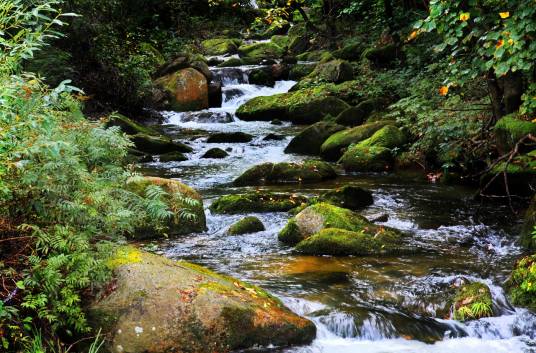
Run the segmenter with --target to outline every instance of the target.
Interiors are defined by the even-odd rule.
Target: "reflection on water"
[[[347,183],[367,188],[373,192],[375,203],[361,213],[371,217],[385,212],[389,217],[385,224],[408,232],[416,253],[401,256],[345,258],[299,256],[292,253],[292,249],[278,242],[277,235],[290,217],[285,213],[256,214],[265,225],[266,231],[233,237],[226,234],[228,227],[245,215],[212,215],[207,208],[208,232],[183,237],[163,243],[164,252],[170,257],[187,259],[262,286],[281,298],[293,310],[312,319],[318,327],[318,337],[311,346],[287,349],[282,352],[304,353],[389,352],[504,352],[533,352],[536,338],[536,317],[528,311],[510,306],[501,286],[521,252],[516,243],[515,228],[506,208],[482,205],[473,200],[473,191],[462,187],[429,185],[420,174],[396,175],[375,175],[343,176],[334,181],[313,185],[285,185],[266,188],[275,191],[290,191],[312,196]],[[194,148],[187,162],[151,163],[143,167],[145,173],[177,178],[199,189],[203,195],[206,208],[217,196],[251,189],[233,187],[228,184],[243,171],[257,163],[301,160],[302,157],[284,154],[283,150],[290,140],[301,128],[287,125],[273,125],[267,122],[243,122],[233,116],[240,104],[256,96],[285,92],[293,85],[291,81],[278,82],[274,89],[247,84],[247,68],[218,70],[217,75],[224,85],[224,104],[222,108],[192,113],[169,113],[167,130]],[[450,299],[462,279],[485,282],[490,288],[493,296],[494,310],[499,316],[470,322],[465,324],[450,320]],[[205,139],[211,132],[243,131],[256,136],[251,143],[207,144]],[[199,159],[202,154],[212,146],[229,150],[230,157],[221,160]],[[263,137],[272,132],[288,136],[284,141],[264,141]],[[232,114],[230,123],[227,114]]]

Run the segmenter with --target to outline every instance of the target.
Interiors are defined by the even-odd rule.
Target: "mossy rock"
[[[368,99],[360,103],[356,106],[350,108],[342,112],[335,118],[335,122],[341,125],[348,126],[352,127],[362,125],[370,117],[371,113],[378,109],[381,105],[381,100],[372,98],[374,99]]]
[[[310,160],[299,163],[266,163],[255,166],[245,171],[242,175],[235,179],[233,183],[237,186],[260,185],[270,185],[290,183],[314,183],[336,178],[337,175],[334,169],[327,162]]]
[[[514,305],[528,308],[533,311],[536,311],[536,297],[532,288],[535,284],[536,262],[536,255],[531,255],[523,258],[517,263],[510,277],[507,282],[508,294],[511,301]]]
[[[263,223],[257,217],[249,216],[251,217],[246,217],[235,223],[229,228],[228,233],[230,235],[239,235],[255,233],[260,232],[265,230]]]
[[[536,123],[520,119],[515,114],[511,114],[500,119],[496,124],[494,130],[498,147],[501,152],[505,153],[513,149],[519,140],[529,134],[536,135]]]
[[[209,143],[245,143],[249,142],[253,140],[253,136],[249,134],[241,132],[223,132],[221,133],[216,133],[209,136],[206,142]]]
[[[403,146],[407,142],[407,138],[405,134],[397,127],[392,125],[387,125],[382,128],[376,132],[369,138],[357,144],[361,147],[367,147],[376,146],[383,147],[391,149]]]
[[[277,45],[281,48],[285,49],[288,48],[289,40],[290,38],[286,35],[275,35],[271,37],[271,42],[275,43]]]
[[[453,310],[453,318],[460,321],[475,320],[485,317],[489,317],[493,316],[493,306],[491,293],[488,286],[479,282],[473,282],[475,283],[463,284],[458,290],[454,299]]]
[[[176,152],[189,153],[193,151],[191,147],[181,143],[172,141],[171,139],[165,136],[161,135],[154,136],[152,135],[148,135],[141,133],[132,136],[131,138],[137,150],[141,151],[154,154],[163,154],[171,152]]]
[[[360,142],[372,136],[376,132],[385,126],[395,123],[391,121],[381,121],[366,124],[349,129],[340,131],[330,136],[321,146],[321,156],[328,160],[334,161],[340,158],[347,147]]]
[[[203,61],[199,60],[196,60],[191,63],[191,67],[193,68],[204,75],[208,82],[212,81],[213,77],[213,75],[207,63]]]
[[[339,162],[347,172],[382,172],[389,171],[392,167],[394,163],[394,159],[392,154],[391,149],[379,146],[362,147],[358,144],[350,147],[344,154],[339,161]]]
[[[223,196],[213,202],[210,208],[210,212],[217,214],[236,214],[254,212],[258,213],[275,212],[286,212],[302,204],[308,203],[306,197],[294,194],[288,194],[264,192],[259,191],[243,194],[229,195]]]
[[[335,83],[341,83],[347,81],[353,80],[353,68],[346,60],[336,60],[332,60],[324,63],[320,63],[317,65],[312,73],[308,75],[305,81],[311,80],[316,81],[321,81]]]
[[[113,113],[109,118],[107,124],[106,122],[106,127],[117,126],[125,133],[129,135],[135,135],[139,133],[147,135],[161,135],[155,129],[142,125],[127,117],[123,115],[118,113]]]
[[[237,58],[230,58],[225,61],[217,65],[217,67],[221,68],[230,67],[237,67],[243,65],[244,63],[241,59]]]
[[[168,152],[170,153],[166,153],[159,156],[159,161],[162,162],[176,162],[185,161],[189,159],[185,156],[185,155],[180,152]]]
[[[381,68],[390,67],[398,60],[402,60],[404,56],[401,48],[393,44],[388,45],[376,48],[371,48],[366,50],[363,55],[374,64],[378,67],[383,67]]]
[[[285,149],[285,153],[293,153],[307,155],[319,155],[321,146],[328,137],[335,133],[344,129],[344,127],[335,123],[328,121],[320,121],[306,128],[293,138]]]
[[[206,219],[202,199],[198,192],[192,188],[178,181],[174,180],[155,177],[136,177],[127,181],[127,189],[143,197],[146,197],[146,191],[148,187],[153,185],[161,187],[165,193],[163,201],[174,214],[163,229],[155,228],[152,224],[137,230],[133,237],[137,239],[158,238],[162,237],[166,235],[173,236],[181,235],[204,231],[207,229],[206,224]],[[184,210],[194,215],[194,219],[182,219],[181,214]],[[184,201],[185,198],[191,199],[194,203],[190,204]]]
[[[350,107],[347,103],[338,98],[330,96],[313,99],[308,102],[294,105],[288,107],[288,120],[296,124],[312,124],[317,122],[329,115],[334,116],[347,109]]]
[[[304,52],[308,49],[309,45],[310,38],[307,34],[303,34],[301,35],[293,36],[289,36],[288,48],[288,52],[292,55],[296,55],[300,54]]]
[[[290,220],[280,233],[278,237],[280,241],[290,245],[294,245],[308,238],[326,228],[334,228],[343,229],[351,231],[358,231],[368,226],[374,226],[366,218],[348,209],[335,206],[328,203],[320,202],[307,207]]]
[[[276,44],[271,42],[260,42],[256,43],[243,45],[238,48],[238,52],[241,57],[245,57],[257,59],[276,59],[281,58],[284,54],[284,49],[280,47]]]
[[[201,158],[208,159],[221,159],[226,158],[229,154],[225,151],[219,148],[211,148],[213,149],[209,149]]]
[[[204,53],[208,55],[213,55],[218,56],[228,54],[234,54],[238,52],[238,48],[243,42],[239,39],[217,38],[205,40],[201,43]]]
[[[310,74],[315,70],[316,64],[295,64],[290,68],[289,75],[289,80],[299,80]]]
[[[160,352],[223,352],[268,345],[286,346],[308,344],[314,339],[316,331],[313,323],[292,313],[279,300],[263,290],[234,278],[215,273],[205,268],[183,261],[176,261],[128,247],[119,249],[116,255],[110,259],[114,271],[113,290],[97,297],[88,307],[89,322],[97,333],[100,328],[108,338],[105,349],[111,352],[119,351],[133,353]]]
[[[275,79],[272,77],[271,72],[270,72],[266,69],[262,68],[264,69],[257,69],[250,72],[248,76],[249,83],[251,84],[274,87],[275,83]]]
[[[371,192],[362,188],[354,186],[347,186],[331,190],[320,195],[319,200],[323,202],[326,202],[339,207],[346,208],[352,210],[358,210],[368,206],[372,205],[374,201]]]
[[[330,228],[323,229],[312,236],[302,241],[296,245],[295,250],[300,253],[306,255],[314,255],[319,256],[323,255],[338,256],[357,256],[380,255],[387,255],[396,254],[407,251],[401,248],[400,241],[402,236],[398,232],[384,228],[378,228],[372,227],[357,231],[350,231],[342,229]]]
[[[209,107],[208,98],[208,82],[206,77],[201,73],[195,69],[191,68],[186,68],[159,78],[154,83],[165,91],[168,99],[164,104],[168,108],[178,112],[202,110]]]
[[[532,234],[536,225],[536,196],[533,196],[531,203],[528,209],[525,214],[525,218],[521,233],[521,244],[526,248],[532,250],[536,250],[536,238]]]
[[[333,57],[340,59],[351,61],[356,61],[360,60],[364,50],[364,45],[361,43],[351,43],[346,45],[340,49],[336,50],[332,53]]]
[[[297,59],[300,61],[313,62],[326,62],[333,59],[334,58],[332,54],[328,51],[309,51],[311,52],[307,52],[297,55]]]

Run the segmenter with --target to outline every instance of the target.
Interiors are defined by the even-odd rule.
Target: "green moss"
[[[256,69],[258,70],[253,70],[249,75],[249,83],[251,84],[269,86],[274,86],[275,82],[275,81],[271,74],[268,70],[262,69]]]
[[[387,148],[377,146],[363,147],[359,145],[353,145],[344,154],[339,161],[346,171],[357,172],[382,172],[390,170],[393,166],[394,160],[391,150]]]
[[[264,184],[271,185],[289,183],[312,183],[335,178],[337,175],[334,169],[328,163],[321,161],[310,160],[299,163],[266,163],[255,166],[246,171],[233,182],[236,186],[243,186]]]
[[[322,61],[324,62],[333,59],[333,57],[331,53],[327,51],[309,51],[311,52],[307,52],[297,55],[297,59],[300,61],[314,62],[315,61]]]
[[[362,188],[353,186],[348,186],[329,191],[321,195],[319,198],[322,202],[326,202],[339,207],[347,208],[353,210],[357,210],[373,204],[373,198],[371,192]]]
[[[225,67],[235,67],[240,66],[244,64],[242,60],[238,58],[231,58],[221,63],[216,66],[221,68]]]
[[[239,55],[242,57],[246,57],[258,59],[276,59],[282,57],[284,53],[284,49],[280,47],[276,44],[271,42],[260,42],[256,43],[243,45],[238,48]]]
[[[359,143],[358,146],[363,147],[367,147],[376,146],[383,147],[391,149],[396,147],[400,147],[406,143],[407,139],[404,133],[400,129],[396,127],[391,125],[387,125],[373,134],[371,137]]]
[[[353,78],[353,69],[351,65],[346,61],[342,60],[332,60],[327,62],[318,64],[312,73],[308,75],[305,81],[311,80],[314,81],[322,81],[335,83],[339,83],[352,80]]]
[[[509,296],[513,304],[519,306],[526,307],[536,312],[536,255],[532,255],[523,258],[517,263],[507,283]]]
[[[253,233],[260,232],[265,230],[263,223],[256,217],[249,216],[251,217],[246,217],[235,223],[228,229],[228,234],[233,235],[239,235]]]
[[[525,247],[532,250],[536,249],[536,238],[533,234],[536,224],[536,196],[534,196],[529,207],[525,214],[525,220],[522,228],[521,235],[521,244]]]
[[[376,122],[367,124],[338,132],[329,137],[321,146],[321,156],[328,160],[336,160],[342,156],[344,149],[351,145],[362,141],[372,136],[377,131],[385,126],[394,123],[390,121],[386,121],[382,122]]]
[[[536,135],[536,123],[529,121],[519,119],[513,114],[501,118],[495,126],[494,130],[496,137],[498,146],[501,151],[506,152],[512,149],[520,139],[529,134]]]
[[[302,196],[294,194],[278,194],[266,192],[256,192],[254,193],[231,195],[226,195],[213,202],[210,208],[211,212],[219,214],[233,214],[253,212],[285,212],[302,204],[307,202],[306,198]]]
[[[107,262],[107,266],[112,270],[113,270],[123,265],[136,263],[140,263],[142,260],[142,252],[136,248],[131,246],[125,246],[118,248],[111,258]]]
[[[184,144],[172,141],[171,139],[165,136],[161,135],[154,136],[141,133],[132,136],[131,139],[135,145],[137,150],[149,153],[156,154],[162,154],[172,152],[179,152],[188,153],[193,151],[192,148]]]
[[[335,122],[341,125],[350,126],[357,126],[363,124],[370,116],[373,112],[381,107],[381,99],[368,99],[360,103],[356,106],[350,108],[342,112],[336,117]]]
[[[333,52],[333,56],[338,59],[342,59],[351,61],[355,61],[360,60],[362,54],[364,50],[364,45],[360,42],[353,42],[355,43],[350,43],[344,46],[344,47]]]
[[[453,316],[455,320],[463,321],[483,318],[493,316],[492,301],[491,293],[488,286],[482,283],[474,282],[475,283],[466,284],[460,287],[457,292],[454,301],[454,309]]]
[[[278,237],[279,241],[290,245],[294,245],[298,243],[303,239],[301,235],[300,230],[295,220],[296,219],[290,219],[282,230],[279,232]]]
[[[299,80],[304,77],[310,74],[315,69],[316,65],[314,64],[296,64],[291,67],[291,68],[289,72],[289,79],[292,80]]]
[[[237,52],[240,45],[241,45],[242,41],[238,39],[217,38],[211,39],[206,40],[201,43],[204,50],[205,54],[210,55],[216,55],[233,54]]]
[[[157,131],[149,127],[144,126],[123,115],[118,113],[115,113],[110,116],[106,125],[107,127],[114,126],[118,126],[125,133],[130,135],[134,135],[139,133],[147,135],[161,135]]]
[[[159,156],[159,157],[160,162],[164,162],[181,161],[185,161],[189,159],[183,154],[179,152],[168,152],[170,153],[163,154]]]
[[[506,163],[506,161],[498,163],[490,172],[494,175],[506,171],[507,174],[514,175],[526,176],[536,174],[536,149],[526,154],[523,154],[516,157],[509,163]]]
[[[311,255],[354,256],[376,255],[383,254],[390,254],[399,252],[398,248],[401,237],[397,232],[383,228],[371,227],[367,229],[365,228],[358,232],[341,229],[327,228],[300,242],[296,247],[296,251],[304,254]]]
[[[285,35],[275,35],[271,37],[271,41],[281,48],[285,49],[286,48],[288,47],[289,41],[289,37]]]
[[[328,137],[335,133],[344,129],[344,127],[335,123],[328,121],[321,121],[306,128],[293,138],[285,149],[285,153],[293,153],[309,155],[319,155],[321,146]]]

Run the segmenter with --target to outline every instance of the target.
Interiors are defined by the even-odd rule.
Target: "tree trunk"
[[[487,82],[491,101],[493,113],[494,122],[500,119],[504,114],[504,110],[503,106],[502,101],[503,92],[495,75],[493,71],[489,71],[487,75]]]
[[[512,113],[518,110],[522,103],[521,97],[523,93],[523,76],[518,72],[510,73],[502,79],[503,81],[503,92],[504,110],[506,114]]]

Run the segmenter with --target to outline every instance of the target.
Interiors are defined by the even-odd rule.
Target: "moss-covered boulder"
[[[240,58],[236,58],[234,57],[228,59],[223,62],[218,64],[217,67],[221,68],[230,67],[237,67],[245,64],[244,63]]]
[[[368,206],[372,205],[374,201],[371,192],[360,187],[352,186],[347,185],[324,193],[319,196],[319,200],[326,202],[339,207],[346,208],[352,210],[358,210]]]
[[[155,238],[161,237],[165,235],[174,236],[204,231],[207,229],[206,224],[206,219],[202,199],[198,192],[192,188],[178,181],[174,180],[155,177],[136,177],[127,181],[127,189],[143,197],[147,197],[147,188],[151,186],[157,186],[163,189],[165,193],[162,200],[174,214],[163,228],[156,228],[150,224],[137,230],[133,237],[138,239]],[[185,211],[195,216],[192,218],[185,218],[180,215]],[[189,199],[189,201],[184,200]]]
[[[88,308],[90,321],[96,332],[101,328],[108,338],[106,349],[111,352],[140,353],[181,352],[227,352],[257,346],[307,344],[314,339],[316,331],[313,323],[292,313],[276,298],[261,289],[234,278],[217,274],[205,268],[183,261],[175,261],[129,247],[119,249],[109,262],[114,274],[113,285],[106,287],[113,289],[96,298]]]
[[[135,135],[139,133],[147,135],[161,135],[155,129],[142,125],[127,117],[119,113],[115,113],[109,116],[106,127],[117,126],[125,133],[129,135]]]
[[[513,113],[500,119],[495,126],[494,131],[498,148],[503,154],[514,148],[518,141],[527,135],[532,134],[536,136],[536,123],[518,118]]]
[[[391,121],[380,121],[366,124],[349,129],[340,131],[330,136],[321,146],[321,156],[326,159],[334,161],[338,159],[342,156],[345,149],[349,146],[360,142],[370,137],[384,126],[395,123]]]
[[[337,50],[333,51],[332,55],[336,58],[351,61],[356,61],[360,60],[364,50],[365,49],[363,44],[358,42],[350,43],[345,45],[341,48]]]
[[[280,241],[290,245],[294,245],[326,228],[335,228],[353,231],[357,231],[370,224],[366,218],[348,209],[338,207],[328,203],[317,203],[307,207],[290,220],[280,233],[278,237]]]
[[[289,36],[288,48],[288,52],[293,55],[297,55],[302,53],[306,51],[308,48],[310,44],[310,40],[309,36],[305,33],[302,34],[294,36]]]
[[[299,80],[312,73],[316,66],[316,64],[295,64],[290,68],[289,73],[289,80]]]
[[[472,282],[474,283],[463,284],[457,291],[453,302],[453,319],[461,321],[474,320],[485,317],[489,317],[493,316],[493,309],[491,292],[488,286],[479,282]]]
[[[332,54],[328,51],[325,51],[322,50],[318,51],[311,51],[300,54],[296,56],[299,61],[312,62],[326,62],[331,60],[334,58]]]
[[[313,72],[307,76],[306,81],[308,80],[322,81],[336,83],[341,83],[347,81],[353,80],[353,69],[351,65],[346,61],[337,59],[338,60],[333,60],[323,63],[319,63],[315,68]]]
[[[209,143],[244,143],[249,142],[253,139],[252,135],[242,132],[223,132],[219,133],[216,133],[209,136],[206,142]]]
[[[209,149],[201,158],[208,159],[221,159],[226,158],[229,154],[225,151],[219,148],[211,148],[213,149]]]
[[[250,216],[242,219],[235,223],[229,228],[228,233],[230,235],[239,235],[260,232],[265,230],[263,223],[256,217]]]
[[[181,143],[172,141],[171,139],[167,137],[162,135],[158,135],[154,136],[141,133],[132,136],[131,139],[135,145],[137,150],[153,154],[163,154],[171,152],[177,152],[188,153],[193,151],[191,147]]]
[[[533,196],[531,203],[525,214],[525,218],[521,233],[521,244],[526,248],[532,250],[536,250],[536,238],[533,234],[536,224],[536,196]]]
[[[238,52],[238,48],[243,42],[239,39],[217,38],[205,40],[201,43],[203,50],[206,55],[217,55],[234,54]]]
[[[337,116],[341,112],[350,107],[347,103],[335,97],[319,92],[313,92],[310,90],[302,90],[298,91],[268,96],[262,96],[254,98],[238,108],[236,113],[237,117],[242,120],[249,121],[261,120],[262,121],[270,121],[275,118],[283,120],[291,121],[296,124],[312,124],[321,120],[327,115]]]
[[[250,72],[248,76],[249,83],[251,84],[274,87],[275,81],[270,71],[264,68],[260,68],[262,69],[256,69]]]
[[[254,212],[258,213],[271,212],[286,212],[307,202],[307,198],[303,196],[295,194],[274,193],[258,191],[244,194],[239,194],[222,196],[211,204],[210,209],[211,212],[217,214],[236,214]]]
[[[321,146],[328,137],[335,133],[344,129],[344,127],[335,123],[328,121],[321,121],[306,128],[293,138],[285,149],[285,153],[293,153],[307,155],[319,155]]]
[[[196,60],[191,63],[190,66],[196,70],[204,75],[208,82],[212,81],[213,77],[213,74],[208,65],[205,61],[200,60]]]
[[[533,288],[536,282],[536,255],[530,255],[532,256],[527,256],[518,261],[507,283],[508,293],[513,305],[525,307],[533,311],[536,311],[536,297]]]
[[[371,48],[366,50],[363,55],[374,64],[378,67],[389,67],[393,65],[397,60],[403,59],[404,55],[402,49],[394,44],[390,44],[375,48]]]
[[[285,50],[289,47],[288,46],[290,38],[286,35],[275,35],[271,37],[271,42],[272,42],[281,48]]]
[[[348,126],[352,127],[361,125],[368,119],[372,112],[378,109],[382,104],[380,99],[368,99],[360,103],[356,106],[350,108],[342,112],[335,118],[335,122],[341,125]]]
[[[380,172],[390,170],[394,164],[394,159],[392,153],[393,148],[402,146],[407,141],[404,133],[396,127],[391,125],[387,125],[375,133],[369,138],[357,144],[350,146],[339,161],[343,166],[346,171],[359,172]]]
[[[180,112],[189,111],[202,110],[209,107],[208,98],[208,82],[205,76],[198,71],[192,68],[186,68],[171,74],[161,77],[155,81],[156,85],[163,89],[167,95],[167,99],[165,106],[172,110]]]
[[[176,162],[185,161],[189,159],[182,153],[180,152],[168,152],[170,153],[166,153],[159,156],[159,161],[162,162]]]
[[[300,253],[307,255],[353,256],[382,255],[395,254],[408,251],[402,248],[400,241],[402,236],[399,232],[385,228],[372,226],[356,231],[350,231],[342,229],[332,228],[323,229],[312,236],[302,241],[296,245],[295,250]]]
[[[291,183],[313,183],[336,178],[337,175],[334,169],[327,162],[310,160],[299,163],[266,163],[254,166],[246,171],[240,176],[234,180],[233,184],[237,186],[260,185],[269,185]]]
[[[284,54],[284,49],[280,47],[276,44],[271,42],[258,42],[256,43],[243,45],[238,48],[238,52],[240,57],[244,57],[256,59],[276,59],[281,58]]]

